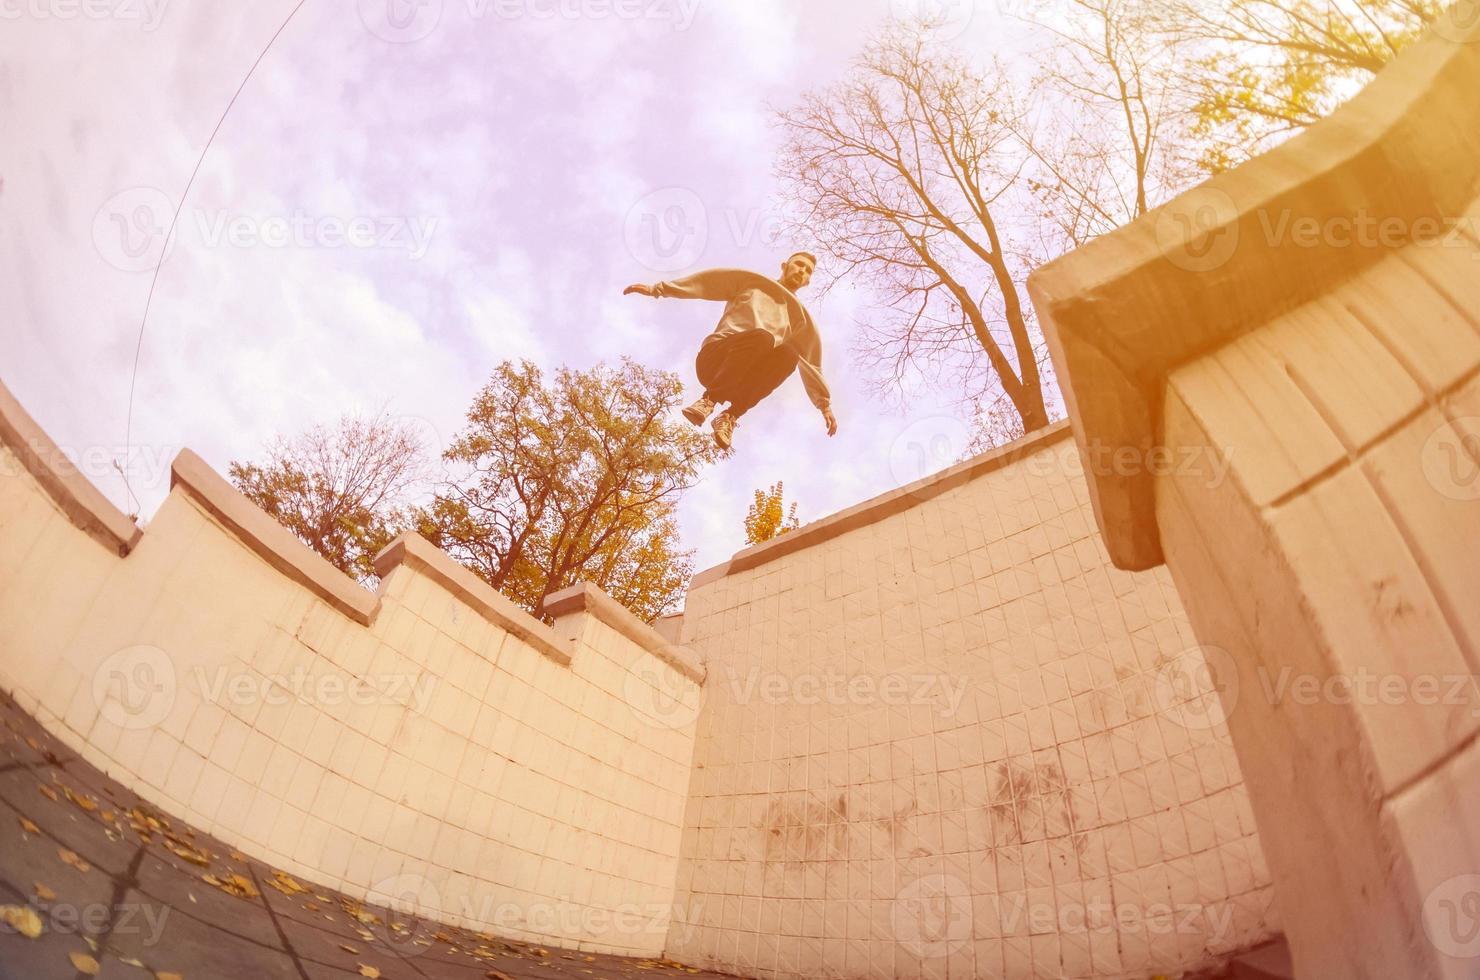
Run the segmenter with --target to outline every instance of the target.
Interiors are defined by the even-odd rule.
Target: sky
[[[530,358],[547,370],[632,357],[695,383],[692,357],[719,317],[720,305],[621,296],[623,286],[733,265],[773,274],[799,242],[779,239],[772,112],[838,80],[872,33],[939,0],[274,0],[0,0],[0,378],[84,473],[119,506],[147,522],[169,491],[169,461],[187,446],[224,474],[230,461],[260,458],[269,440],[353,413],[388,412],[407,421],[434,453],[456,436],[469,403],[501,359]],[[710,468],[680,506],[681,537],[702,570],[744,547],[743,519],[753,490],[781,480],[805,523],[955,462],[972,434],[950,394],[917,393],[903,408],[877,398],[849,350],[870,301],[844,281],[825,296],[803,292],[820,329],[840,432],[830,439],[796,376],[740,423],[734,456]],[[941,39],[982,53],[1003,49],[1017,29],[1010,10],[979,0],[945,0]]]

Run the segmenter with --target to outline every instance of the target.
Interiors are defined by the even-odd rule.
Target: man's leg
[[[784,345],[767,349],[749,365],[747,372],[738,389],[732,393],[727,413],[737,419],[778,388],[795,369],[797,364],[797,355],[790,347]]]
[[[731,402],[749,385],[757,361],[765,357],[772,349],[772,338],[767,332],[756,330],[733,335],[704,343],[696,359],[696,374],[700,383],[704,388],[704,397],[716,402]]]

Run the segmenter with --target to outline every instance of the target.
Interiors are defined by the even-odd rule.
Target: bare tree
[[[899,384],[909,367],[928,370],[954,367],[962,373],[969,401],[978,403],[1000,393],[1029,432],[1049,424],[1040,369],[1043,346],[1019,287],[1035,258],[1016,249],[995,210],[1008,192],[1025,193],[1019,181],[1025,158],[1016,135],[1023,123],[1000,72],[982,72],[927,43],[927,29],[897,29],[867,47],[851,74],[834,88],[805,95],[800,104],[777,115],[784,142],[776,164],[794,219],[796,237],[811,240],[830,257],[833,280],[849,274],[867,286],[883,304],[877,322],[864,324],[863,358],[892,368],[885,389]]]
[[[411,427],[383,413],[373,417],[346,416],[333,428],[317,426],[292,439],[279,438],[269,447],[266,461],[258,463],[232,461],[229,466],[229,477],[240,491],[336,567],[368,584],[376,579],[371,562],[376,552],[391,540],[404,520],[400,512],[412,488],[427,479],[425,450]]]
[[[1188,101],[1169,76],[1177,45],[1143,0],[1063,0],[1037,8],[1031,21],[1058,39],[1056,47],[1048,52],[1034,85],[1037,107],[1029,127],[1020,134],[1036,165],[1029,184],[1040,202],[1042,219],[1059,233],[1054,249],[1074,247],[1140,217],[1179,187],[1193,182],[1193,175],[1176,170],[1167,142],[1183,123]]]

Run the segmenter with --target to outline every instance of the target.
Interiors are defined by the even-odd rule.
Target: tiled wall
[[[1172,373],[1168,379],[1166,445],[1223,456],[1231,463],[1230,479],[1216,483],[1168,475],[1158,488],[1158,518],[1170,561],[1201,633],[1228,651],[1228,683],[1239,696],[1230,724],[1247,767],[1272,866],[1286,902],[1296,966],[1307,976],[1475,977],[1479,952],[1473,912],[1480,897],[1480,688],[1480,604],[1474,602],[1480,567],[1480,322],[1480,241],[1458,232],[1435,242],[1411,246],[1370,266],[1318,301],[1303,305]]]
[[[684,643],[709,665],[677,879],[685,920],[676,924],[668,954],[693,963],[760,977],[1144,977],[1206,965],[1277,930],[1267,874],[1239,771],[1187,621],[1164,568],[1135,575],[1112,568],[1100,544],[1073,442],[1055,437],[1030,456],[897,513],[768,562],[703,583],[689,594],[682,629]]]
[[[568,666],[491,622],[409,562],[389,571],[372,624],[357,623],[263,560],[177,486],[126,559],[81,532],[6,447],[0,451],[0,683],[73,749],[162,808],[310,882],[510,936],[596,950],[656,954],[666,938],[694,730],[692,718],[652,723],[656,706],[698,703],[696,683],[611,626],[583,612],[556,621],[573,639]]]

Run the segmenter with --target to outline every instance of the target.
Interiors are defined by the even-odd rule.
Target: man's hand
[[[837,431],[837,421],[830,407],[821,409],[824,420],[826,424],[827,434],[834,437]]]
[[[655,292],[652,286],[640,283],[629,285],[623,292],[623,296],[635,293],[641,295],[650,297],[655,296]]]

